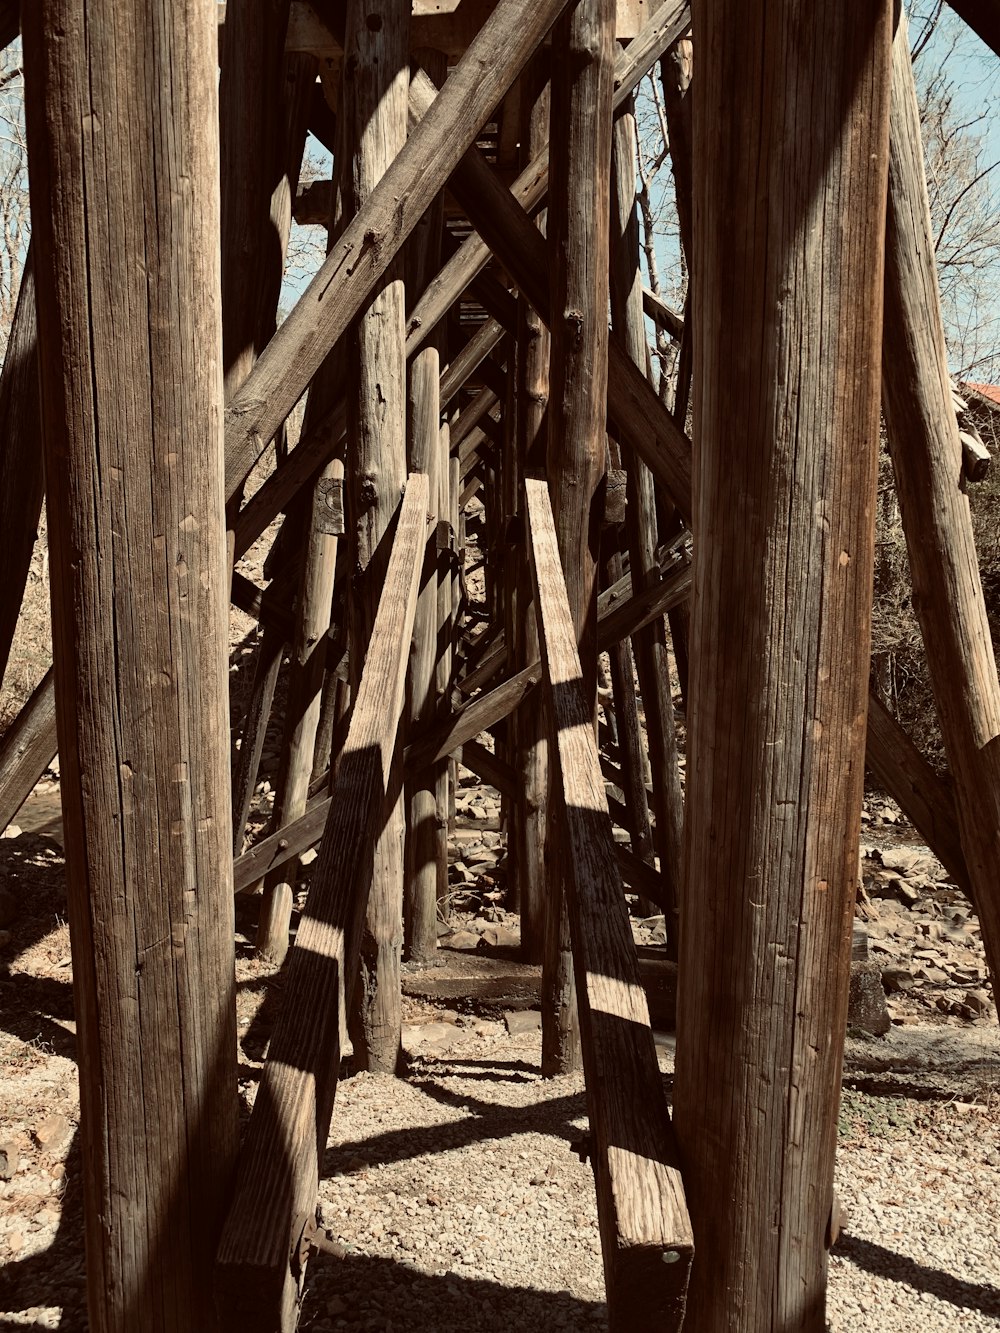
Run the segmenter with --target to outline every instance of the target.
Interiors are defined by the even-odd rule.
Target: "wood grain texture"
[[[209,1277],[236,1151],[235,1004],[227,670],[228,598],[223,500],[217,32],[212,0],[142,0],[126,7],[109,0],[47,0],[25,8],[23,35],[52,579],[57,704],[79,1065],[89,1324],[95,1332],[216,1327]]]
[[[0,378],[0,569],[4,570],[0,593],[0,684],[4,677],[27,582],[43,499],[43,460],[38,380],[37,333],[32,251],[29,245]]]
[[[525,487],[551,742],[566,849],[566,881],[608,1307],[609,1327],[617,1333],[646,1328],[680,1329],[693,1245],[677,1153],[664,1094],[629,919],[617,866],[593,722],[593,707],[577,649],[576,634],[546,483],[528,478]]]
[[[962,484],[962,450],[951,393],[921,146],[918,106],[908,54],[905,19],[900,18],[893,53],[883,357],[883,406],[912,578],[914,608],[920,623],[942,734],[952,774],[963,849],[991,973],[996,981],[1000,970],[1000,692],[967,495]]]
[[[54,673],[51,667],[6,731],[0,743],[0,833],[7,827],[56,755],[57,741]]]
[[[350,324],[495,107],[564,8],[568,0],[540,0],[527,13],[519,0],[502,0],[448,78],[442,92],[340,238],[337,245],[259,359],[252,374],[227,410],[227,478],[243,478],[298,399],[326,355]]]
[[[877,355],[881,343],[882,225],[886,178],[890,4],[857,1],[803,11],[794,1],[759,0],[743,6],[738,27],[727,4],[706,0],[694,10],[695,286],[695,581],[686,799],[686,889],[682,902],[674,1113],[696,1246],[687,1313],[692,1328],[821,1333],[825,1326],[826,1253],[857,867],[869,650],[878,410]]]
[[[283,1001],[240,1159],[236,1186],[218,1254],[216,1281],[225,1327],[237,1333],[292,1333],[297,1319],[305,1263],[298,1250],[306,1222],[315,1216],[320,1163],[327,1142],[340,1066],[340,1047],[345,987],[349,992],[358,963],[360,937],[374,870],[374,852],[382,824],[404,694],[405,670],[426,540],[427,476],[416,474],[409,478],[345,747],[340,760],[320,852],[294,946],[288,959]]]
[[[357,690],[385,575],[390,525],[397,511],[407,469],[406,427],[405,292],[400,255],[386,267],[347,336],[347,362],[349,427],[346,460],[349,560],[352,572],[349,593],[352,690]],[[340,109],[345,148],[345,217],[357,218],[406,147],[409,70],[409,0],[347,0],[344,77]],[[404,819],[401,773],[397,764],[377,845],[350,1030],[359,1067],[391,1073],[396,1071],[401,1039],[400,965],[403,939]],[[354,225],[349,222],[331,253],[336,254]]]

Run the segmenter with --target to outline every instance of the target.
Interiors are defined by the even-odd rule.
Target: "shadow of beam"
[[[905,1283],[919,1292],[926,1292],[951,1305],[992,1316],[1000,1316],[1000,1288],[987,1284],[977,1284],[924,1265],[876,1243],[842,1232],[832,1253],[846,1259],[862,1269],[895,1282]]]

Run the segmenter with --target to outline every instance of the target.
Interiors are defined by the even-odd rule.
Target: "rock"
[[[873,1035],[884,1035],[893,1026],[886,1006],[880,966],[873,962],[857,962],[851,964],[851,972],[848,1017],[848,1026]]]
[[[4,948],[10,944],[13,938],[12,931],[4,929],[0,931],[0,948]]]
[[[981,989],[967,991],[963,998],[963,1004],[976,1016],[981,1016],[989,1011],[990,999],[988,993]]]
[[[349,1307],[343,1299],[337,1296],[335,1296],[326,1302],[326,1313],[331,1316],[336,1316],[347,1313]]]
[[[490,925],[482,933],[479,946],[481,949],[520,948],[519,936],[502,925]]]
[[[475,949],[479,946],[480,935],[472,930],[461,929],[453,932],[442,939],[442,944],[453,949]]]
[[[882,864],[886,869],[895,871],[908,878],[918,875],[935,878],[939,869],[939,864],[934,857],[927,852],[905,847],[895,847],[882,850],[879,855]]]
[[[888,968],[882,971],[882,982],[884,990],[888,994],[903,992],[910,990],[914,985],[915,980],[912,973],[908,969],[902,968]]]
[[[6,927],[15,921],[19,913],[20,908],[17,899],[9,891],[0,889],[0,927]]]
[[[541,1015],[539,1011],[533,1010],[522,1010],[520,1011],[509,1011],[504,1014],[504,1020],[509,1034],[513,1036],[541,1029]]]
[[[51,1155],[59,1155],[67,1148],[72,1137],[72,1126],[65,1116],[57,1113],[46,1118],[34,1131],[34,1139],[42,1151]]]
[[[2,1143],[0,1147],[0,1180],[7,1181],[12,1180],[18,1170],[19,1158],[16,1146],[11,1143]]]
[[[6,839],[13,839],[21,836],[22,830],[18,825],[11,823],[3,832],[2,837]]]

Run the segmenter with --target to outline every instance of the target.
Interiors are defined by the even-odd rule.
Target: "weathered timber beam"
[[[473,225],[490,246],[542,319],[550,321],[549,257],[545,239],[508,189],[504,187],[480,152],[472,146],[457,165],[449,186],[465,209]],[[625,439],[647,465],[687,522],[690,518],[691,473],[690,444],[648,382],[621,347],[612,342],[607,349],[608,412]],[[425,119],[434,100],[434,87],[426,76],[419,72],[411,82],[411,110]]]
[[[301,396],[326,355],[345,332],[494,109],[567,4],[568,0],[538,0],[528,11],[519,0],[502,0],[475,38],[399,154],[391,164],[266,349],[227,411],[227,479],[230,489],[247,476],[257,458]]]
[[[53,670],[51,666],[16,718],[5,731],[0,746],[0,833],[12,821],[45,770],[54,760],[57,750],[55,695]]]
[[[29,245],[0,378],[0,568],[4,573],[0,592],[0,684],[3,681],[27,583],[43,499],[43,474],[40,405],[39,401],[36,314],[32,253]]]
[[[406,748],[406,764],[422,764],[447,755],[509,715],[541,679],[541,664],[535,661],[507,678],[487,693],[457,708],[424,736],[415,738]],[[612,643],[635,632],[642,626],[688,596],[691,584],[691,569],[685,563],[654,589],[650,588],[615,605],[597,623],[597,651],[603,651]]]
[[[919,750],[874,693],[869,696],[866,747],[866,764],[883,789],[892,793],[907,819],[918,829],[930,848],[964,892],[969,895],[969,874],[961,844],[958,815],[951,783],[938,777]]]
[[[661,298],[649,289],[644,287],[642,291],[642,303],[644,313],[665,329],[676,341],[680,341],[684,330],[684,316],[673,309]]]
[[[948,0],[949,5],[994,53],[1000,57],[1000,0]]]
[[[949,375],[921,143],[919,109],[908,49],[905,17],[901,16],[893,49],[882,368],[883,407],[913,585],[913,596],[954,787],[958,823],[975,906],[979,914],[986,956],[996,986],[1000,975],[1000,690],[968,499],[961,482],[962,453]]]
[[[0,49],[4,49],[10,45],[17,39],[20,28],[20,0],[1,0],[0,5]]]
[[[414,308],[407,322],[408,348],[412,341],[425,339],[490,259],[490,247],[478,235],[472,234],[428,287]],[[628,98],[665,49],[685,31],[689,23],[689,5],[669,0],[658,8],[637,37],[618,55],[615,65],[614,109],[618,109]],[[531,212],[542,204],[548,191],[549,152],[546,144],[520,174],[511,188],[511,193],[524,210]]]
[[[535,589],[558,792],[567,850],[566,878],[599,1215],[611,1329],[680,1329],[694,1245],[673,1133],[663,1091],[627,909],[617,867],[589,700],[585,688],[546,484],[529,478],[525,483]]]
[[[307,901],[287,966],[284,997],[238,1166],[236,1186],[217,1255],[216,1284],[225,1327],[239,1333],[287,1333],[296,1325],[301,1275],[300,1242],[315,1214],[321,1156],[327,1140],[338,1078],[345,985],[349,994],[358,959],[360,935],[371,884],[374,851],[381,824],[404,694],[405,673],[426,537],[427,475],[410,474],[379,605],[328,812],[328,818]]]

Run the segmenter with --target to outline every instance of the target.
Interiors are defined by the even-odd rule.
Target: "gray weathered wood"
[[[25,7],[23,36],[52,582],[56,685],[80,1088],[89,1326],[96,1333],[216,1328],[210,1266],[229,1192],[237,1142],[236,1040],[227,674],[228,592],[224,522],[216,19],[212,0],[45,0]]]
[[[0,742],[0,833],[12,821],[45,770],[53,762],[57,750],[54,675],[51,667],[13,722],[8,726]]]
[[[306,1252],[299,1253],[304,1230],[315,1215],[320,1164],[328,1136],[340,1066],[340,1047],[345,985],[349,990],[358,964],[361,931],[374,869],[375,847],[382,821],[404,695],[405,670],[426,536],[427,478],[416,473],[408,481],[378,610],[329,809],[327,823],[295,943],[288,960],[284,996],[239,1163],[237,1181],[218,1253],[216,1284],[225,1328],[237,1333],[291,1333],[296,1324]]]
[[[619,876],[593,724],[593,704],[577,650],[576,635],[546,483],[529,479],[525,483],[537,604],[550,722],[550,745],[558,778],[557,789],[568,859],[566,877],[589,1114],[610,1328],[618,1333],[647,1328],[680,1329],[693,1245],[677,1152],[664,1096],[630,923]]]

